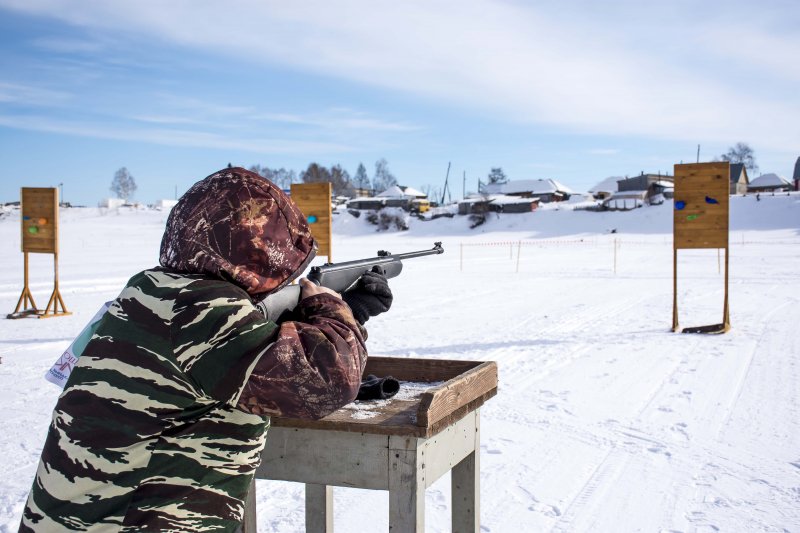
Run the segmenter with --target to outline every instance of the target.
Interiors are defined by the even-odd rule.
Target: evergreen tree
[[[355,176],[353,180],[353,184],[355,188],[364,189],[370,189],[370,181],[365,167],[363,163],[359,163]]]

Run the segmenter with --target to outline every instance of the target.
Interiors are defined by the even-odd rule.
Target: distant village
[[[609,177],[586,192],[578,192],[554,179],[512,180],[481,184],[479,193],[470,194],[462,200],[446,205],[441,205],[424,193],[411,187],[396,185],[378,193],[365,189],[356,189],[354,198],[338,197],[334,203],[338,206],[343,206],[354,214],[359,211],[396,207],[418,215],[422,218],[433,218],[437,216],[484,214],[489,212],[508,213],[521,213],[535,211],[540,205],[555,202],[568,202],[575,209],[601,211],[634,209],[648,205],[658,205],[673,197],[674,177],[666,174],[642,173],[636,177]],[[784,192],[800,190],[800,156],[796,162],[792,182],[774,173],[763,174],[751,180],[744,163],[731,163],[730,168],[730,195],[739,195]]]

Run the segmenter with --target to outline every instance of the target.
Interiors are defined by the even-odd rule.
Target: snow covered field
[[[483,532],[555,531],[800,531],[800,342],[797,335],[800,290],[800,195],[731,198],[730,302],[732,331],[718,337],[670,333],[672,306],[672,203],[621,213],[595,213],[546,208],[530,214],[502,215],[471,231],[465,217],[412,222],[410,231],[382,233],[345,213],[338,216],[334,227],[334,260],[370,257],[381,248],[397,253],[430,247],[442,240],[446,254],[407,261],[403,275],[391,282],[396,299],[391,311],[368,322],[370,354],[498,361],[501,390],[482,409],[481,479]],[[73,316],[44,320],[0,320],[0,391],[0,532],[16,530],[59,388],[43,380],[44,373],[104,301],[114,298],[130,275],[155,264],[166,213],[74,209],[62,211],[60,270],[62,295]],[[682,326],[716,324],[722,319],[723,281],[715,249],[679,252],[679,307]],[[258,481],[259,531],[298,532],[304,529],[304,499],[301,485]],[[334,525],[339,532],[388,531],[388,493],[336,488]],[[0,217],[0,312],[12,312],[23,285],[18,213]],[[449,532],[449,481],[446,476],[427,490],[426,531]],[[52,287],[52,256],[32,255],[31,284],[38,305],[45,306]]]

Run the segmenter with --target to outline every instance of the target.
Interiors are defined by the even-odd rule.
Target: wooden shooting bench
[[[452,531],[478,533],[480,529],[480,467],[480,406],[497,393],[497,366],[495,362],[369,357],[365,373],[381,377],[392,376],[401,381],[401,391],[394,399],[375,402],[361,402],[347,406],[318,421],[273,417],[256,478],[306,483],[306,533],[333,533],[333,486],[386,490],[390,493],[389,528],[392,533],[424,532],[425,489],[447,472],[451,471],[452,495]],[[256,533],[255,483],[248,496],[243,527],[244,533]],[[403,397],[403,383],[432,385],[413,398]]]

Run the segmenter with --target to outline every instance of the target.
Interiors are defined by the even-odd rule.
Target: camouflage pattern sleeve
[[[253,414],[310,419],[319,419],[353,401],[357,395],[366,361],[365,331],[354,318],[348,306],[340,299],[327,294],[318,294],[301,300],[298,309],[300,320],[282,323],[277,340],[264,352],[252,371],[238,402],[238,408]]]

